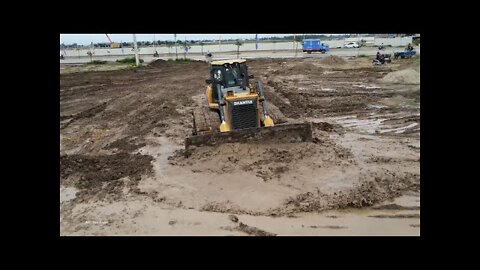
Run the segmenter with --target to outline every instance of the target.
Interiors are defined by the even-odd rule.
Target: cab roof
[[[238,63],[242,63],[246,62],[246,59],[229,59],[227,60],[213,61],[212,60],[211,65],[220,65],[229,64]]]

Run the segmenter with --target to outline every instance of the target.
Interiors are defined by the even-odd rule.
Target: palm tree
[[[243,44],[238,38],[235,44],[237,47],[237,58],[239,58],[239,52],[240,46],[244,45]]]

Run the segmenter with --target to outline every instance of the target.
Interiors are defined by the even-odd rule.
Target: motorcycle
[[[207,62],[211,62],[213,60],[213,56],[212,53],[209,53],[205,55],[206,60]]]
[[[373,60],[372,63],[375,65],[381,65],[389,63],[391,63],[391,54],[382,54],[379,60],[376,56]]]

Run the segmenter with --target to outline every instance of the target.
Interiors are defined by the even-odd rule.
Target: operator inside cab
[[[234,88],[233,91],[238,92],[236,91],[246,90],[248,83],[248,77],[246,68],[245,64],[234,63],[232,64],[226,63],[221,66],[215,67],[212,70],[213,86],[215,90],[218,84],[222,85],[224,89],[230,88]],[[214,101],[220,101],[218,96],[217,91],[213,91],[214,95]]]

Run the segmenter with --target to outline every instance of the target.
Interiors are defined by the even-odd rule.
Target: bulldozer
[[[224,143],[262,141],[287,142],[312,141],[311,125],[309,123],[275,124],[274,120],[280,118],[269,112],[265,98],[263,86],[260,80],[254,80],[254,76],[248,74],[248,68],[245,59],[229,59],[231,60],[214,61],[210,62],[210,78],[205,81],[207,85],[203,105],[193,110],[193,125],[192,136],[185,139],[185,146],[187,150],[190,146],[215,145]]]

